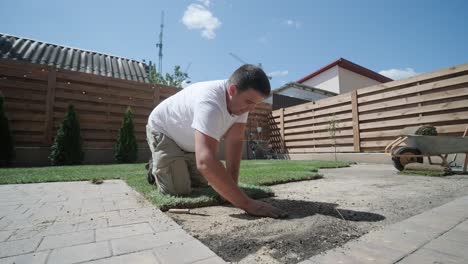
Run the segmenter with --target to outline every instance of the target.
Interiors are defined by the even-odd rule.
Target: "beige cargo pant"
[[[209,185],[206,180],[199,172],[196,167],[195,153],[191,152],[186,152],[179,147],[172,139],[162,133],[153,133],[147,125],[146,129],[147,139],[152,155],[152,173],[156,179],[156,183],[160,192],[164,194],[177,195],[186,195],[191,193],[193,187],[205,187]]]

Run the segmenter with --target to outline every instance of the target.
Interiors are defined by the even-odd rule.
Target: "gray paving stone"
[[[76,231],[77,231],[77,224],[69,224],[59,223],[55,223],[52,225],[47,227],[46,232],[45,230],[44,235],[56,235],[68,233],[72,233]]]
[[[119,210],[119,215],[125,218],[130,218],[135,217],[142,218],[155,217],[159,217],[163,216],[168,217],[157,208],[156,209],[154,206],[153,206],[138,208],[129,209],[125,209]]]
[[[24,254],[34,252],[37,247],[39,244],[42,238],[31,238],[33,239],[28,239],[12,241],[2,242],[0,244],[0,258]]]
[[[83,199],[82,201],[82,205],[91,205],[95,204],[102,203],[103,199],[102,201],[102,198],[100,194],[97,198]]]
[[[460,208],[466,207],[466,204],[468,204],[468,196],[462,196],[464,197],[460,197],[450,203],[456,205],[462,207]]]
[[[63,204],[63,206],[62,211],[64,212],[63,215],[79,215],[81,211],[82,205],[82,200],[77,200],[79,201],[68,201]]]
[[[87,221],[79,223],[78,226],[77,231],[88,230],[90,230],[100,228],[104,228],[108,226],[108,220],[106,219],[98,219],[91,221]]]
[[[378,243],[368,243],[363,241],[359,241],[354,243],[353,242],[346,244],[346,250],[345,255],[361,262],[362,263],[394,263],[403,257],[407,254],[407,250],[399,250],[393,249],[383,246]]]
[[[77,224],[55,224],[51,225],[44,225],[36,226],[25,228],[15,230],[14,234],[7,240],[15,240],[31,238],[36,237],[41,237],[75,232],[77,228]]]
[[[161,232],[178,229],[182,228],[176,223],[176,222],[169,218],[162,218],[164,219],[158,218],[153,218],[148,222],[155,232]]]
[[[100,242],[80,245],[74,246],[55,249],[50,253],[47,264],[60,264],[75,263],[93,260],[109,257],[112,255],[107,241]]]
[[[148,264],[159,264],[159,262],[151,251],[140,251],[142,252],[138,252],[119,256],[116,256],[99,260],[84,263],[88,264],[125,264],[129,263]]]
[[[6,241],[14,232],[13,230],[8,230],[10,231],[0,231],[0,242]]]
[[[467,263],[466,260],[456,257],[448,255],[435,251],[428,249],[423,248],[419,250],[398,262],[398,264],[417,264],[432,263],[439,264],[437,263],[444,264],[463,264]]]
[[[41,226],[38,226],[26,228],[19,229],[15,230],[13,235],[9,238],[9,241],[16,240],[26,239],[43,236],[44,232],[49,227],[45,225]]]
[[[443,235],[440,239],[444,239],[454,241],[456,241],[460,243],[466,244],[468,249],[468,230],[465,230],[461,228],[455,228],[451,230]]]
[[[46,262],[47,256],[49,255],[49,251],[41,251],[39,252],[38,252],[11,257],[5,258],[0,259],[0,264],[45,264]]]
[[[18,210],[15,210],[22,205],[18,204],[12,204],[10,205],[0,205],[0,216],[3,216],[8,215]]]
[[[108,225],[109,227],[134,224],[144,223],[148,222],[148,218],[146,217],[129,217],[113,216],[108,219]]]
[[[466,260],[466,263],[468,263],[468,244],[467,242],[463,243],[457,242],[458,241],[447,240],[445,236],[441,236],[441,237],[430,242],[422,248],[428,249],[456,257],[458,257]]]
[[[434,238],[439,236],[448,230],[446,229],[441,227],[435,226],[437,227],[433,227],[420,223],[409,221],[412,218],[410,218],[403,221],[385,227],[386,230],[397,230],[402,231],[406,234],[413,234],[418,233],[428,238]]]
[[[145,234],[153,233],[151,226],[147,223],[141,223],[139,224],[135,224],[119,226],[103,228],[96,229],[96,241],[99,241],[115,239],[138,235]]]
[[[371,232],[365,235],[358,239],[358,241],[364,241],[370,244],[374,244],[381,245],[385,247],[406,252],[410,252],[415,250],[427,243],[431,240],[440,235],[442,231],[436,230],[412,223],[405,222],[405,224],[401,223],[385,228],[381,230]]]
[[[35,199],[31,197],[23,197],[19,200],[15,201],[9,199],[5,200],[0,200],[0,206],[11,205],[17,205],[30,206],[37,205],[40,199]],[[0,196],[8,196],[8,194],[2,195],[1,193]]]
[[[334,263],[339,264],[360,264],[362,263],[358,261],[344,254],[344,253],[337,250],[330,250],[326,252],[319,255],[314,256],[304,263],[311,264],[309,263],[320,264]]]
[[[111,211],[120,209],[117,205],[115,201],[111,200],[112,201],[103,201],[102,204],[105,211]]]
[[[169,231],[158,233],[153,233],[123,238],[121,239],[111,240],[112,250],[116,255],[139,251],[147,249],[155,248],[160,246],[169,245],[173,245],[177,243],[189,241],[195,239],[181,229]]]
[[[116,211],[112,211],[108,212],[100,212],[83,215],[77,216],[61,216],[57,218],[55,222],[56,224],[60,223],[77,224],[88,221],[95,221],[98,219],[108,219],[112,217],[118,217],[119,213]]]
[[[150,207],[137,208],[129,209],[119,210],[119,215],[115,216],[109,218],[109,226],[123,225],[127,224],[140,223],[146,222],[150,219],[156,219],[161,220],[165,219],[165,221],[174,221],[158,209],[153,206]]]
[[[463,219],[459,216],[448,214],[442,214],[434,212],[427,212],[414,216],[406,220],[407,222],[425,226],[435,229],[448,230],[453,227],[460,223]]]
[[[119,210],[125,209],[129,209],[142,208],[148,205],[145,203],[138,202],[137,200],[132,199],[130,200],[125,200],[117,201],[116,204],[117,209],[121,209]]]
[[[81,231],[57,235],[45,236],[38,249],[38,251],[47,249],[51,249],[70,246],[95,242],[95,237],[94,230],[89,230],[85,231]]]
[[[31,211],[35,206],[31,204],[23,204],[15,210],[15,213],[22,214],[26,214],[26,213]]]
[[[455,229],[457,230],[468,231],[468,220],[465,220],[454,228]]]
[[[48,183],[21,185],[0,186],[0,263],[36,263],[45,264],[46,260],[50,263],[159,263],[155,254],[159,254],[161,260],[168,261],[179,258],[175,252],[184,250],[184,259],[191,263],[225,263],[222,259],[215,255],[212,251],[189,235],[169,217],[151,204],[122,181],[118,180],[105,181],[103,185],[93,185],[87,182]]]
[[[53,223],[49,222],[39,222],[33,223],[27,219],[23,218],[19,219],[7,219],[8,224],[3,227],[2,226],[1,222],[0,225],[0,229],[7,230],[14,230],[19,229],[32,227],[40,225],[50,225]]]
[[[216,256],[210,249],[197,240],[192,240],[185,242],[180,242],[167,245],[153,249],[156,256],[161,263],[168,263],[166,264],[179,263],[181,264],[186,263],[192,263],[192,262]]]
[[[410,218],[401,222],[367,234],[357,240],[349,242],[341,248],[329,251],[305,261],[305,263],[393,263],[401,259],[401,263],[468,263],[468,219],[467,221],[468,213],[466,207],[468,203],[468,195],[462,198]]]
[[[2,217],[1,219],[0,217],[0,230],[5,230],[9,225],[13,223],[13,222],[6,217]]]
[[[93,204],[87,204],[82,206],[80,214],[82,215],[87,214],[99,212],[105,212],[104,207],[101,202]]]
[[[212,257],[205,259],[194,262],[192,263],[195,264],[222,264],[226,263],[223,259],[217,256],[216,257]]]

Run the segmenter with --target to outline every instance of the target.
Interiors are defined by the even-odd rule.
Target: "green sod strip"
[[[159,193],[156,187],[147,184],[145,164],[134,164],[96,165],[65,166],[28,168],[0,168],[0,184],[36,183],[47,182],[86,181],[92,181],[114,179],[121,179],[126,181],[128,185],[144,195],[150,201],[162,210],[173,208],[191,208],[222,204],[223,200],[219,196],[212,188],[205,188],[195,189],[192,195],[185,197],[176,197]],[[247,160],[241,162],[240,177],[241,188],[251,197],[256,199],[268,197],[275,195],[270,188],[259,185],[271,185],[288,182],[321,178],[317,172],[319,168],[332,168],[349,166],[348,162],[301,161],[281,160]]]

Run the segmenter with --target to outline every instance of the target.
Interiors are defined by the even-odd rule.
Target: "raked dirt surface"
[[[392,165],[372,165],[360,164],[345,168],[319,170],[325,177],[319,180],[305,181],[272,186],[276,196],[265,200],[288,212],[290,217],[283,219],[257,218],[246,215],[242,210],[228,206],[218,206],[194,209],[191,214],[168,214],[187,231],[206,245],[226,261],[238,263],[297,263],[321,252],[339,246],[368,232],[403,220],[468,194],[468,175],[457,175],[439,178],[435,177],[399,175]]]

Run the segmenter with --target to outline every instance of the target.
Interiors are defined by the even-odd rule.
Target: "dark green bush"
[[[0,149],[0,167],[10,166],[12,161],[15,156],[14,147],[14,143],[9,126],[8,118],[5,113],[4,106],[4,97],[0,95],[0,144],[1,148]]]
[[[137,158],[138,147],[134,131],[133,117],[133,113],[130,107],[128,107],[125,113],[123,122],[118,135],[117,141],[115,147],[115,158],[118,163],[132,163],[136,162]]]
[[[70,104],[67,111],[65,118],[62,123],[58,131],[51,149],[51,152],[49,156],[49,159],[52,165],[75,165],[82,164],[84,157],[84,153],[82,149],[82,141],[79,121],[74,106]]]

